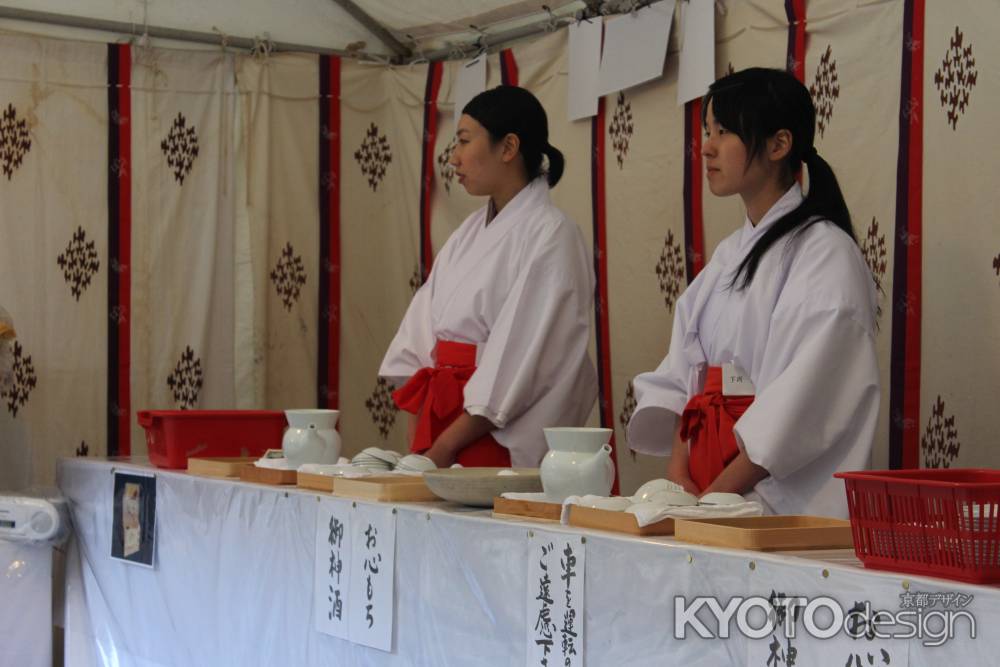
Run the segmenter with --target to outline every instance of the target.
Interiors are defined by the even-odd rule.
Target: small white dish
[[[653,494],[663,491],[678,491],[683,492],[684,490],[682,486],[664,478],[651,480],[640,486],[632,497],[633,503],[647,502]]]
[[[721,505],[732,505],[745,503],[747,501],[742,495],[734,493],[715,492],[706,494],[700,498],[699,505],[710,505],[714,506]]]
[[[438,468],[434,461],[427,457],[419,454],[410,454],[403,457],[397,462],[396,467],[401,468],[405,470],[420,471],[432,470]]]

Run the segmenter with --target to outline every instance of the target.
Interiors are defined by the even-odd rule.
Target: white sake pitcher
[[[612,488],[615,470],[609,443],[613,430],[600,428],[545,428],[544,433],[550,450],[543,459],[540,472],[544,492],[551,502],[561,502],[571,495],[589,495],[608,496]]]
[[[339,414],[338,410],[312,409],[285,410],[289,427],[282,438],[282,447],[290,468],[296,469],[304,463],[334,464],[338,461],[341,450],[341,439],[335,428]]]

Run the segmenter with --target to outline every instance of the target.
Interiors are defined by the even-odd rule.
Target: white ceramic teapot
[[[543,429],[550,450],[543,459],[540,472],[544,492],[551,502],[561,502],[571,495],[586,495],[609,496],[614,478],[614,464],[611,458],[611,448],[609,444],[613,431],[609,429],[560,427]]]
[[[286,410],[285,413],[289,426],[282,439],[282,447],[290,468],[295,470],[304,463],[337,464],[341,451],[341,439],[335,428],[339,414],[338,410],[310,409]]]

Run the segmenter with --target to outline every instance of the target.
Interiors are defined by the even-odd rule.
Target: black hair
[[[792,147],[785,161],[791,175],[798,176],[804,163],[808,169],[809,187],[803,202],[795,209],[787,213],[764,232],[738,267],[731,284],[743,290],[750,285],[764,253],[779,240],[789,234],[800,234],[813,224],[823,220],[829,220],[857,243],[849,212],[837,179],[830,165],[818,155],[814,146],[816,112],[809,90],[790,73],[783,70],[763,68],[750,68],[723,77],[711,85],[702,105],[702,124],[706,124],[706,116],[710,102],[715,120],[723,127],[737,135],[748,149],[748,163],[763,153],[768,139],[784,128],[792,134]]]
[[[531,92],[517,86],[501,85],[478,94],[466,104],[462,111],[480,123],[489,133],[492,141],[496,143],[511,133],[519,138],[520,148],[529,180],[533,180],[542,174],[542,155],[548,156],[548,167],[545,171],[550,188],[555,186],[561,178],[565,163],[562,153],[548,143],[548,125],[546,113],[540,102]]]

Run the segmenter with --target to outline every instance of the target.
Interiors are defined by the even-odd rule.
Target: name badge
[[[723,382],[723,396],[755,396],[755,389],[747,374],[741,369],[733,363],[725,363],[722,368]]]

